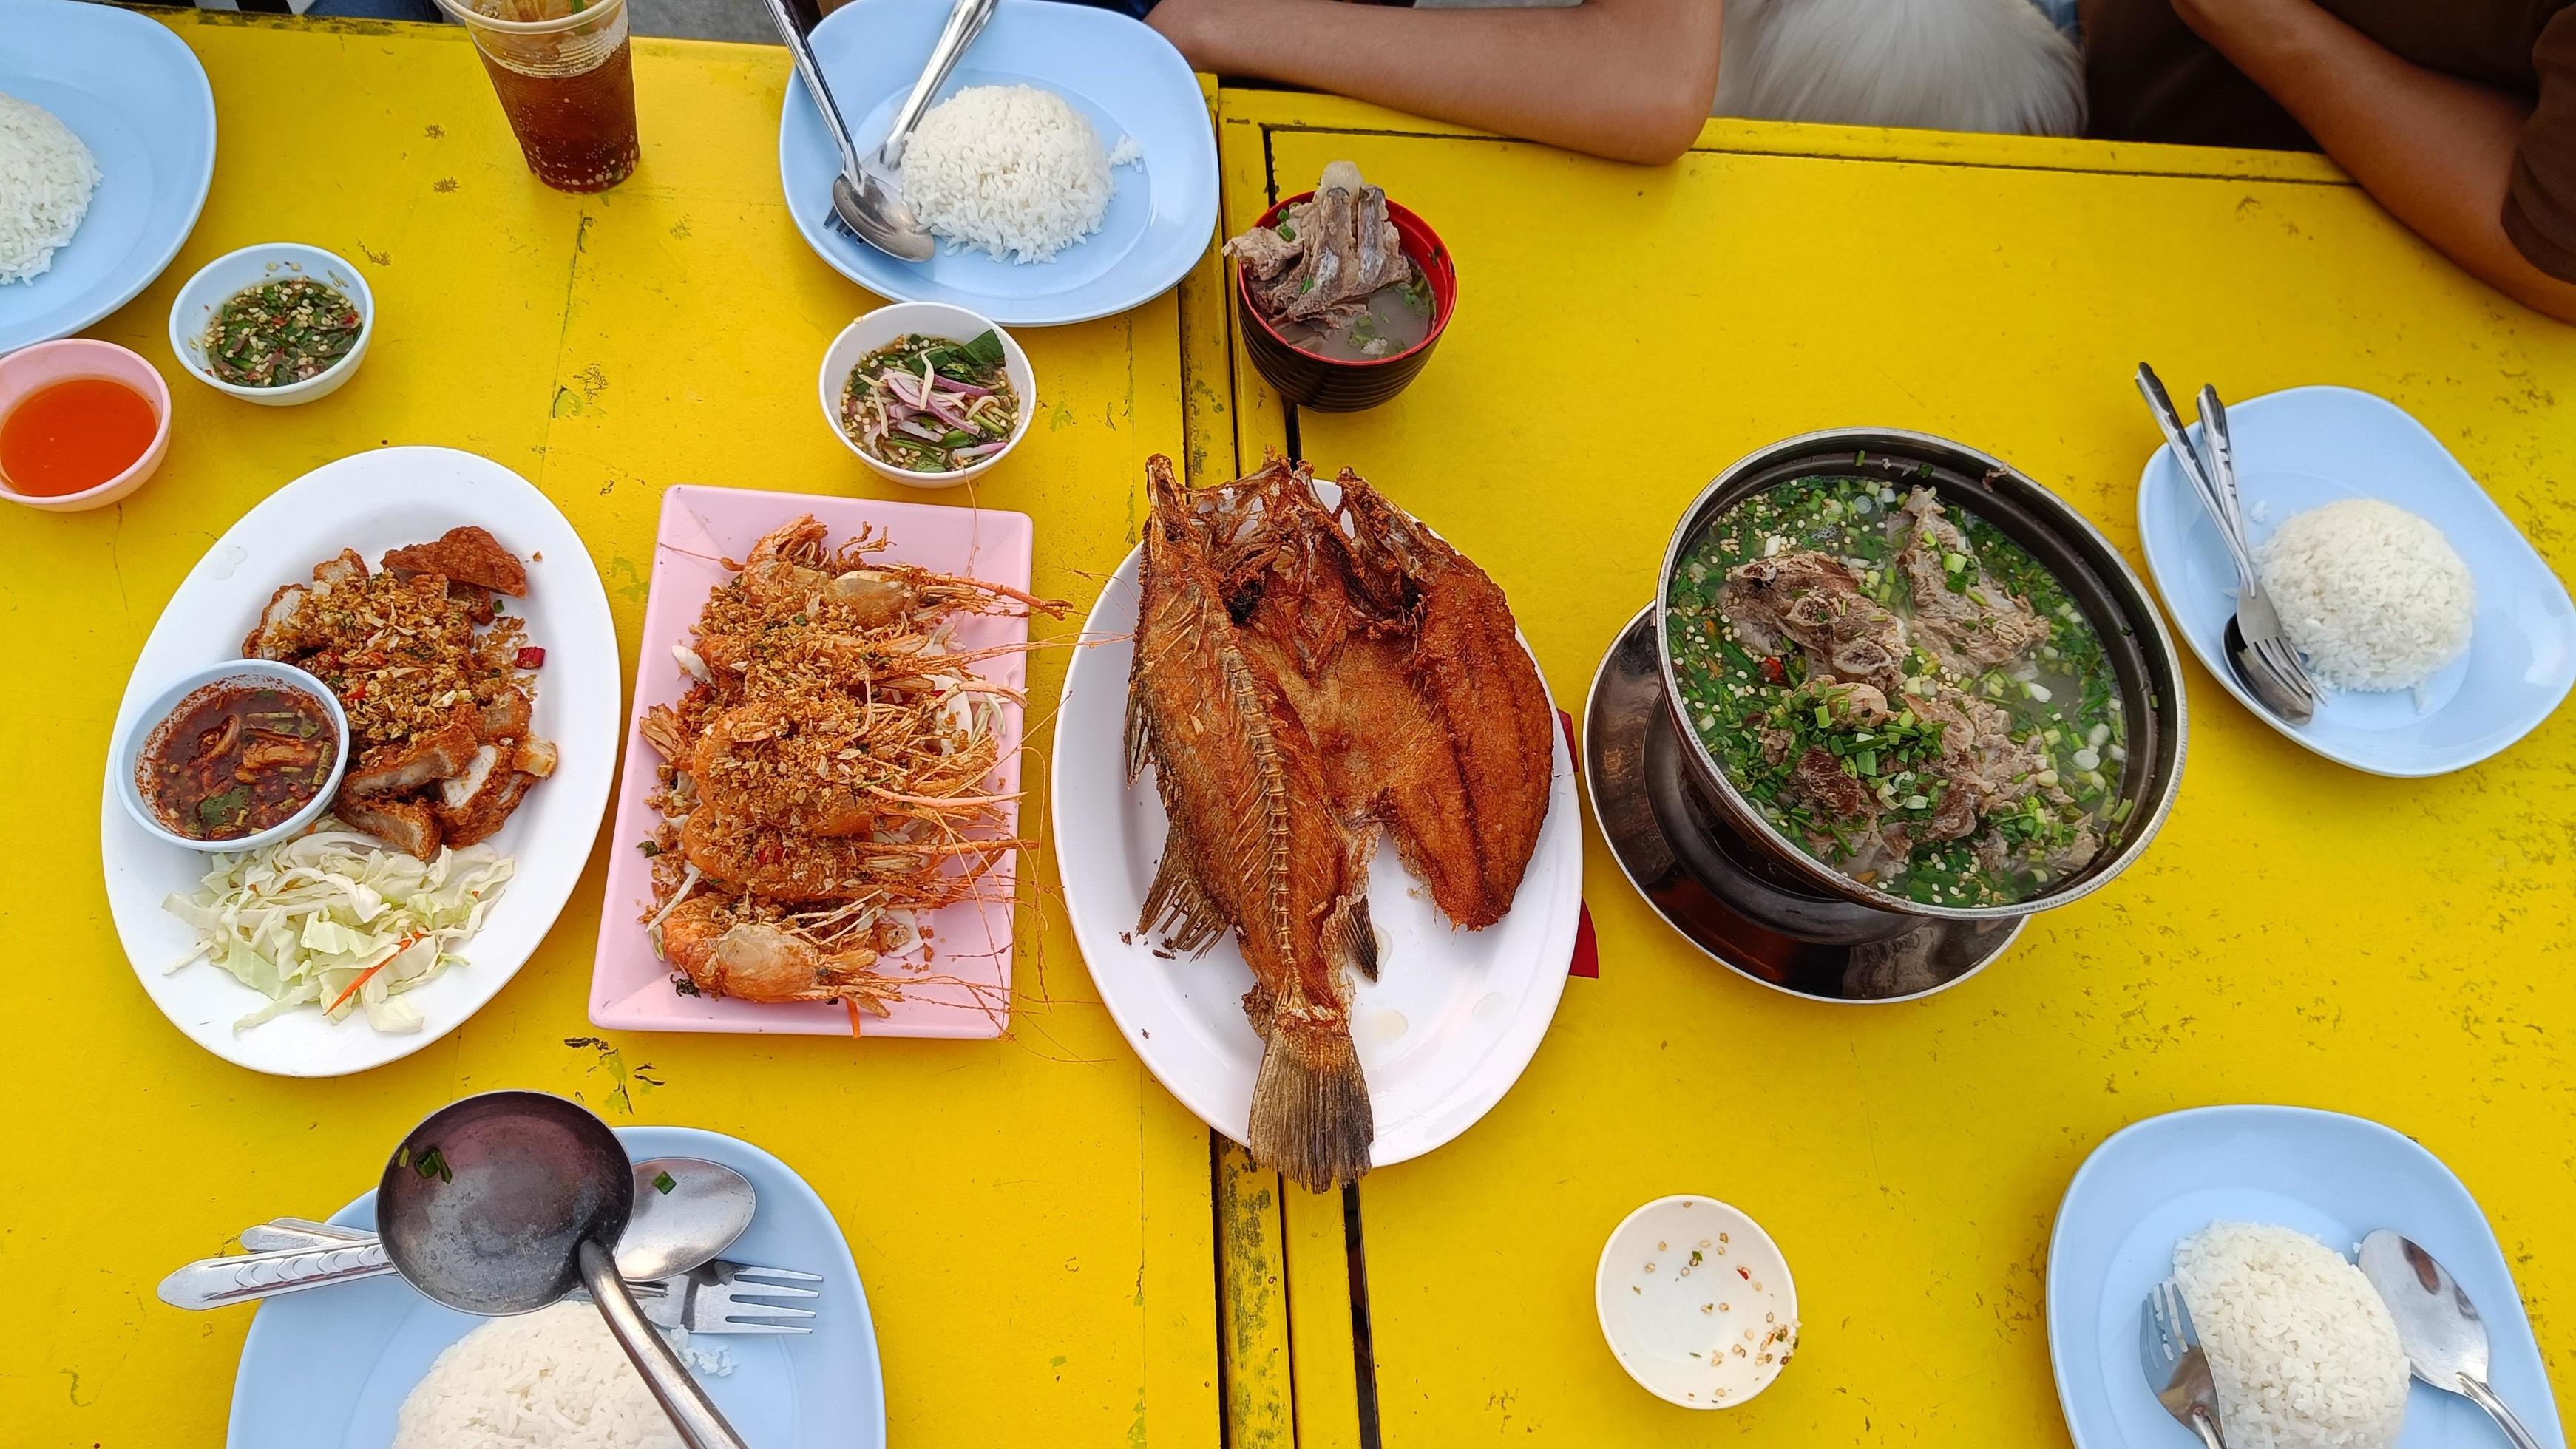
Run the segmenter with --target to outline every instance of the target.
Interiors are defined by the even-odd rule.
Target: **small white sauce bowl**
[[[1687,1194],[1659,1198],[1636,1209],[1612,1231],[1596,1270],[1596,1312],[1616,1360],[1642,1387],[1669,1403],[1692,1409],[1724,1409],[1748,1401],[1768,1387],[1797,1348],[1798,1315],[1794,1283],[1778,1246],[1756,1222],[1723,1201]]]
[[[169,319],[169,342],[180,363],[195,379],[226,395],[265,406],[291,406],[319,399],[339,389],[354,375],[372,339],[377,314],[371,292],[357,267],[331,252],[299,243],[271,242],[242,248],[211,261],[179,289]],[[224,303],[243,290],[262,283],[297,277],[323,282],[350,299],[360,315],[360,331],[352,349],[330,367],[308,379],[269,387],[242,386],[217,377],[209,366],[203,341]]]
[[[971,310],[942,303],[911,302],[886,305],[857,318],[832,341],[822,360],[818,381],[822,410],[833,435],[876,472],[893,481],[920,488],[946,488],[978,476],[1008,457],[1028,432],[1038,406],[1033,369],[1023,349],[1008,331]],[[860,359],[910,333],[968,342],[989,329],[998,335],[1005,354],[1005,372],[1020,402],[1015,429],[999,451],[952,472],[927,472],[905,469],[873,457],[842,429],[840,419],[842,392]]]
[[[347,719],[334,693],[317,677],[292,665],[260,659],[223,660],[180,677],[128,722],[110,746],[117,778],[125,784],[118,792],[129,816],[147,833],[163,842],[201,853],[246,852],[301,833],[326,811],[336,795],[348,761],[350,740]],[[332,725],[337,746],[330,772],[316,796],[285,821],[253,834],[226,840],[198,840],[167,829],[144,796],[140,781],[142,756],[162,726],[188,697],[207,686],[222,683],[289,688],[318,699]]]

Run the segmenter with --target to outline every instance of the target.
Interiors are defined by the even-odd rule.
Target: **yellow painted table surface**
[[[2576,1039],[2576,710],[2563,710],[2504,756],[2439,780],[2380,780],[2319,760],[2262,726],[2187,662],[2192,748],[2178,806],[2148,855],[2096,896],[2045,916],[1983,977],[1921,1004],[1842,1008],[1778,996],[1701,957],[1642,904],[1587,826],[1586,894],[1599,931],[1600,979],[1573,981],[1526,1076],[1484,1121],[1438,1152],[1366,1177],[1350,1210],[1232,1162],[1224,1175],[1238,1357],[1294,1349],[1294,1388],[1238,1392],[1236,1442],[1429,1448],[1470,1443],[2048,1446],[2065,1442],[2042,1319],[2045,1250],[2063,1188],[2088,1151],[2125,1123],[2220,1102],[2295,1103],[2366,1115],[2415,1136],[2457,1171],[2487,1210],[2562,1386],[2576,1358],[2571,1039]],[[1679,509],[1723,466],[1773,439],[1831,425],[1897,425],[1956,438],[2009,459],[2077,504],[2138,566],[2134,482],[2159,438],[2129,379],[2143,357],[2181,391],[2210,379],[2233,399],[2303,383],[2345,383],[2395,399],[2447,444],[2564,577],[2576,574],[2576,334],[2467,281],[2316,158],[1714,122],[1678,165],[1646,171],[1451,131],[1338,101],[1226,90],[1220,127],[1229,233],[1343,156],[1438,228],[1456,255],[1462,303],[1435,356],[1409,392],[1373,413],[1286,415],[1236,348],[1228,376],[1193,374],[1231,396],[1239,462],[1292,439],[1322,473],[1352,465],[1442,530],[1504,585],[1561,707],[1578,711],[1599,658],[1643,604]],[[1791,1259],[1805,1320],[1800,1355],[1761,1399],[1715,1415],[1665,1406],[1629,1381],[1603,1346],[1590,1300],[1602,1239],[1630,1208],[1686,1190],[1726,1198],[1763,1222]],[[1212,354],[1230,326],[1222,302],[1187,319]],[[1345,1235],[1363,1249],[1365,1307],[1354,1315]]]
[[[777,1153],[822,1193],[848,1236],[880,1332],[891,1440],[906,1445],[1214,1443],[1218,1404],[1209,1145],[1205,1130],[1151,1081],[1096,1002],[1043,863],[1024,911],[1012,1039],[978,1042],[600,1033],[584,1013],[608,841],[542,949],[463,1029],[400,1063],[341,1080],[295,1081],[245,1072],[193,1046],[154,1010],[118,948],[103,898],[94,834],[107,732],[131,662],[168,595],[209,543],[257,500],[315,465],[391,441],[479,451],[531,479],[572,518],[605,577],[631,686],[661,489],[678,482],[919,499],[865,471],[824,428],[812,381],[825,342],[873,300],[824,267],[793,230],[778,193],[775,130],[790,69],[780,49],[639,41],[635,69],[644,159],[633,180],[594,199],[553,194],[529,176],[460,29],[290,22],[185,12],[165,16],[211,74],[221,130],[213,193],[191,239],[159,282],[92,332],[140,350],[169,376],[178,416],[161,474],[120,508],[63,516],[0,508],[0,638],[16,668],[0,751],[17,762],[0,949],[16,976],[0,1031],[0,1305],[0,1443],[191,1447],[220,1443],[248,1310],[186,1314],[154,1300],[159,1276],[270,1214],[324,1215],[372,1184],[389,1144],[421,1114],[463,1093],[509,1086],[573,1093],[616,1123],[678,1123],[731,1132]],[[1023,333],[1048,410],[1024,447],[980,483],[980,501],[1036,516],[1038,590],[1087,603],[1128,545],[1145,453],[1182,447],[1178,302],[1169,296],[1116,320]],[[288,237],[358,259],[380,305],[379,333],[357,378],[326,401],[278,411],[227,400],[181,374],[164,337],[172,293],[203,262],[243,244]],[[1065,654],[1034,658],[1033,697],[1054,698]]]

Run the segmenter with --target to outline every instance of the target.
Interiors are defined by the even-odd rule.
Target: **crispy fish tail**
[[[1303,1186],[1322,1192],[1356,1180],[1369,1169],[1374,1124],[1366,1085],[1347,1026],[1339,1020],[1294,1019],[1284,1013],[1274,1024],[1256,1081],[1248,1136],[1254,1156]]]

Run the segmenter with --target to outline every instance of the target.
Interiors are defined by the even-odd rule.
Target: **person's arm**
[[[2323,149],[2397,219],[2463,268],[2512,297],[2559,320],[2576,322],[2576,286],[2535,267],[2508,238],[2502,221],[2515,153],[2530,108],[2511,94],[2434,71],[2398,57],[2310,0],[2173,0],[2183,20],[2291,113]]]
[[[1421,115],[1625,161],[1661,165],[1686,151],[1708,116],[1718,77],[1721,0],[1590,0],[1576,8],[1415,9],[1339,3],[1335,0],[1161,0],[1148,18],[1199,71],[1272,80],[1336,93]]]

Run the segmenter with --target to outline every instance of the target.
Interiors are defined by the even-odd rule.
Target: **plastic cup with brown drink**
[[[596,192],[615,186],[630,175],[638,156],[629,24],[624,0],[437,0],[441,7],[467,27],[531,169],[548,186],[571,192]]]

